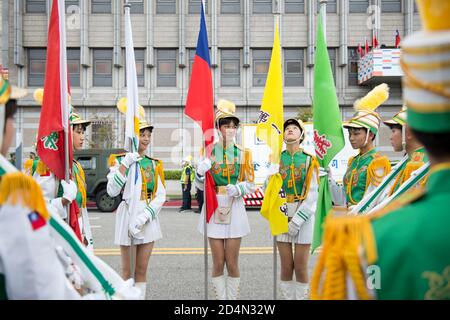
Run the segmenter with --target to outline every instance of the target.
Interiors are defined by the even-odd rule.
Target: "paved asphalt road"
[[[163,234],[163,239],[157,241],[152,255],[150,259],[147,277],[147,288],[146,299],[180,299],[191,300],[204,299],[204,260],[203,237],[197,230],[199,215],[193,212],[179,214],[177,208],[165,207],[160,215],[161,226]],[[241,299],[256,299],[269,300],[273,299],[273,239],[268,228],[266,220],[260,216],[259,211],[255,209],[249,209],[248,214],[252,233],[242,240],[239,264],[241,273]],[[95,253],[116,270],[120,274],[120,257],[119,248],[113,244],[115,213],[105,213],[95,210],[90,210],[89,215],[94,239]],[[209,269],[208,276],[209,299],[214,299]],[[208,265],[211,269],[211,254],[208,258]],[[313,265],[313,258],[309,263]],[[278,260],[278,272],[280,271]]]

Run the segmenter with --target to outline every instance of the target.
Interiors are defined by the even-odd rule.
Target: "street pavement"
[[[168,203],[169,207],[164,207],[160,215],[160,221],[163,235],[163,239],[156,242],[149,264],[147,275],[147,286],[146,299],[169,300],[175,299],[192,300],[204,299],[204,242],[203,237],[197,230],[199,215],[193,212],[183,213],[178,213],[178,208]],[[248,209],[248,215],[251,229],[251,233],[242,240],[239,262],[241,277],[241,286],[240,295],[241,299],[255,300],[253,299],[269,300],[273,299],[273,239],[270,233],[267,221],[262,217],[257,209]],[[115,213],[101,212],[93,208],[89,210],[89,215],[94,239],[95,253],[120,274],[120,256],[119,247],[113,244],[115,220]],[[211,255],[208,254],[208,299],[215,299],[211,281]],[[278,273],[280,269],[278,257]],[[315,262],[311,258],[310,265]],[[276,293],[279,297],[279,289]]]

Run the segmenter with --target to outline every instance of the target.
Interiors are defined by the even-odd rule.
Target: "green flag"
[[[314,74],[313,116],[314,136],[315,149],[317,158],[321,167],[326,168],[335,155],[345,146],[341,117],[332,71],[322,26],[322,19],[321,15],[317,18],[318,23],[316,39],[316,44]],[[322,225],[327,214],[330,210],[332,205],[332,200],[326,176],[320,178],[319,192],[314,230],[314,234],[312,246],[313,251],[322,244]]]

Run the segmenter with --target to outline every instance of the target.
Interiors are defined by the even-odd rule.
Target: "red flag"
[[[395,48],[398,48],[401,41],[400,35],[398,30],[396,30],[395,43]]]
[[[376,35],[374,33],[372,41],[372,48],[375,49],[378,47],[378,43]]]
[[[41,160],[59,180],[64,180],[66,171],[65,160],[64,130],[67,130],[69,144],[68,151],[69,175],[71,171],[73,155],[71,132],[69,122],[68,83],[66,51],[65,32],[65,17],[64,12],[65,8],[63,0],[53,0],[52,5],[48,34],[45,80],[44,81],[44,93],[39,124],[37,144],[37,152]],[[82,240],[78,219],[79,209],[75,200],[71,202],[69,215],[70,225],[79,239]]]
[[[201,1],[201,15],[200,28],[195,56],[192,71],[185,109],[185,114],[198,123],[202,129],[205,142],[205,156],[209,158],[211,154],[212,146],[214,138],[214,115],[213,94],[212,79],[210,67],[210,61],[207,32],[203,4]],[[215,184],[211,174],[208,170],[205,175],[205,184],[206,216],[208,222],[218,206],[217,199],[215,192]]]
[[[68,87],[65,39],[65,34],[59,30],[64,30],[64,6],[58,7],[64,2],[60,1],[53,1],[48,32],[48,37],[45,80],[44,83],[44,94],[38,131],[37,152],[44,163],[55,175],[60,180],[65,179],[64,127],[69,131],[69,141],[71,141],[71,133],[69,125]],[[72,164],[72,148],[69,146],[69,163]]]
[[[364,53],[360,44],[358,42],[357,53],[358,53],[360,58],[362,58],[364,55]]]
[[[366,38],[365,43],[365,54],[368,54],[369,52],[369,44]]]

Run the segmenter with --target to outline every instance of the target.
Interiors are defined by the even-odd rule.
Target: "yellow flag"
[[[257,137],[268,145],[272,151],[271,158],[271,163],[279,163],[282,149],[283,133],[283,104],[281,52],[280,45],[278,27],[278,22],[275,28],[274,40],[270,64],[265,87],[264,94],[256,131]],[[288,231],[288,221],[285,213],[287,209],[285,196],[281,189],[282,185],[282,176],[278,173],[270,177],[265,193],[261,211],[261,215],[268,220],[272,235],[278,235]]]

